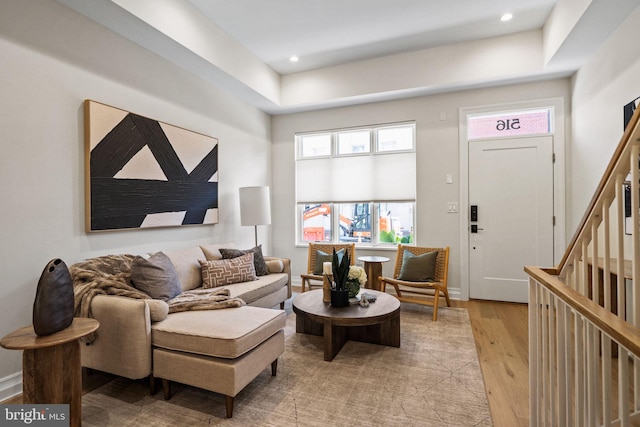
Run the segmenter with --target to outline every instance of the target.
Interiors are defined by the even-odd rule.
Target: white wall
[[[623,133],[623,106],[640,95],[640,45],[636,42],[640,36],[640,9],[632,13],[622,25],[609,38],[581,69],[572,77],[572,105],[573,113],[572,130],[573,138],[569,155],[570,161],[570,173],[568,177],[568,185],[572,190],[567,202],[568,212],[568,228],[574,231],[579,223],[613,153]]]
[[[62,258],[68,265],[88,257],[113,253],[135,253],[190,246],[198,243],[234,241],[243,246],[253,245],[253,229],[239,225],[237,188],[246,185],[268,185],[270,181],[270,117],[195,78],[189,73],[142,49],[54,1],[40,0],[3,0],[0,4],[0,145],[1,149],[0,164],[0,222],[2,279],[0,283],[0,337],[31,323],[32,308],[37,282],[46,263],[53,258]],[[220,223],[216,225],[86,234],[84,228],[83,101],[86,97],[172,124],[219,138]],[[21,388],[16,373],[21,372],[21,352],[0,349],[0,401]],[[269,252],[268,227],[262,226],[259,238]],[[17,388],[6,388],[17,381]]]
[[[449,286],[454,296],[460,285],[460,214],[447,214],[447,202],[460,200],[458,112],[460,108],[472,107],[558,97],[569,99],[569,79],[558,79],[548,81],[450,93],[348,107],[277,116],[272,119],[274,205],[283,207],[273,221],[273,252],[292,257],[292,274],[299,283],[299,275],[306,269],[307,247],[295,247],[294,134],[298,132],[414,120],[417,128],[417,222],[416,227],[417,245],[451,246],[449,278]],[[358,250],[358,255],[377,254],[389,257],[392,261],[383,265],[384,274],[391,275],[395,251],[377,252]],[[447,173],[454,175],[454,185],[449,185],[444,182]],[[446,120],[440,119],[443,113]]]

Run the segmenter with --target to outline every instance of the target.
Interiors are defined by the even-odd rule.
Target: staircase
[[[554,268],[524,267],[530,277],[529,298],[529,348],[530,426],[640,426],[640,285],[640,207],[640,126],[638,109],[631,120],[602,178],[576,233],[559,264]]]

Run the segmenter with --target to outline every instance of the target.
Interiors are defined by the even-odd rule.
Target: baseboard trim
[[[0,402],[3,402],[17,395],[22,393],[22,372],[19,372],[0,379]]]

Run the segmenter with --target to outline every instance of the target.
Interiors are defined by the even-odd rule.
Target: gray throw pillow
[[[131,269],[131,279],[135,288],[147,294],[152,298],[166,301],[176,296],[181,293],[181,288],[175,268],[168,256],[161,252],[157,252],[147,259],[137,255],[132,262]]]
[[[263,256],[261,248],[261,244],[255,247],[247,250],[229,249],[223,248],[219,249],[223,259],[230,259],[239,257],[248,253],[253,253],[254,257],[253,258],[255,272],[256,276],[263,276],[269,274],[269,271]]]
[[[434,281],[435,275],[435,270],[438,251],[429,252],[421,255],[415,255],[408,250],[404,250],[402,267],[398,279],[400,280],[416,282],[429,282]]]
[[[328,254],[320,250],[316,250],[316,256],[314,269],[313,274],[318,275],[323,275],[323,262],[332,262],[333,258],[333,253]],[[338,261],[341,262],[345,252],[345,248],[343,248],[335,252],[338,256]]]

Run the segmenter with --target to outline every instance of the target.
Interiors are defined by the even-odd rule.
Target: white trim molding
[[[22,393],[22,372],[19,372],[0,379],[0,402],[3,402],[21,393]]]

